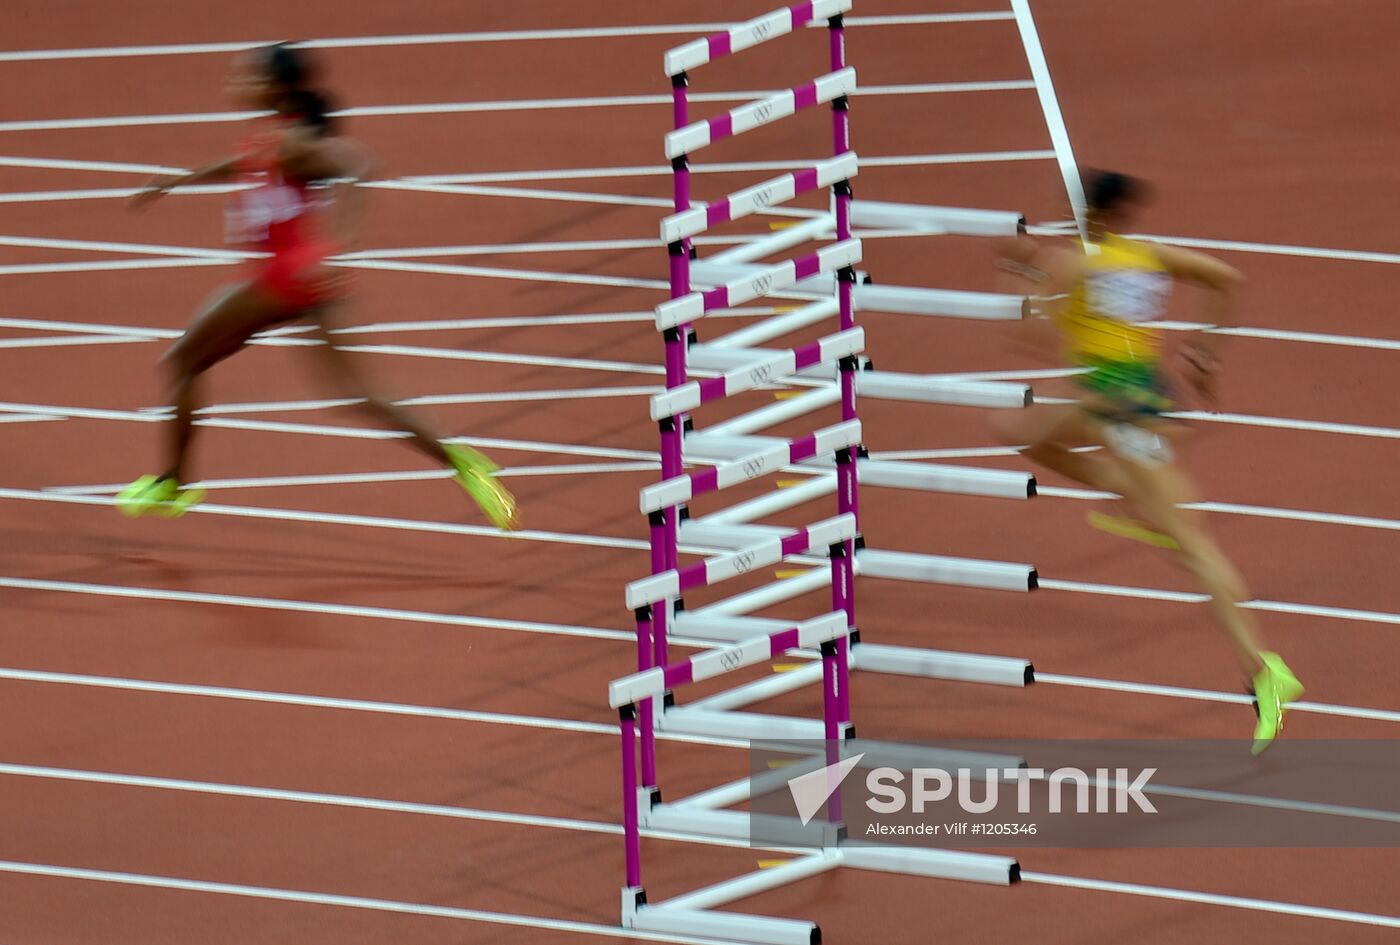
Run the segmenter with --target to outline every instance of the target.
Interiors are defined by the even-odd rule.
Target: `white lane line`
[[[143,336],[154,338],[178,338],[183,332],[173,329],[161,329],[139,326],[129,326],[41,319],[0,317],[0,328],[42,331],[67,331],[98,335]]]
[[[35,422],[56,421],[66,419],[62,417],[47,415],[24,414],[15,414],[11,415],[0,416],[0,423],[18,423]]]
[[[0,204],[56,202],[82,200],[113,199],[126,199],[137,193],[140,188],[129,187],[125,188],[96,188],[0,193]],[[222,184],[178,187],[169,193],[178,196],[207,195],[223,195],[249,189],[247,185],[233,185]]]
[[[726,30],[733,26],[733,22],[705,22],[699,23],[647,24],[629,26],[411,34],[311,39],[298,44],[308,48],[331,49],[556,40],[576,40],[704,33]],[[232,53],[269,44],[277,40],[184,44],[173,44],[9,51],[0,52],[0,62],[10,62]],[[845,17],[845,25],[856,27],[892,25],[927,25],[1010,20],[1011,14],[995,11],[964,12]]]
[[[399,179],[405,183],[438,184],[477,184],[610,178],[670,177],[673,172],[668,165],[651,165],[466,173],[415,175]],[[1055,158],[1055,152],[1048,150],[1024,150],[1018,151],[972,152],[913,155],[862,156],[861,163],[864,169],[880,167],[906,167],[1046,160]],[[138,192],[138,187],[17,192],[0,194],[0,203],[29,203],[128,198]],[[796,158],[785,161],[734,162],[695,165],[691,170],[698,174],[737,173],[771,170],[787,170],[815,163],[822,158]],[[225,194],[246,189],[246,185],[220,184],[182,187],[172,192],[175,196]],[[57,162],[62,163],[92,163],[95,171],[108,168],[100,162]],[[127,165],[110,165],[113,170]]]
[[[0,276],[62,274],[181,268],[190,268],[235,265],[239,260],[229,259],[185,257],[181,258],[140,258],[98,261],[63,263],[23,264],[0,266]]]
[[[1344,922],[1394,928],[1400,928],[1400,917],[1312,906],[1283,902],[1162,887],[1026,871],[1021,871],[1022,882],[1035,883],[1102,892],[1109,892],[1161,899]]]
[[[390,620],[483,629],[514,631],[636,642],[632,632],[375,607],[207,593],[154,588],[9,577],[0,577],[0,587],[22,590],[233,607]],[[0,668],[0,679],[116,688],[339,708],[353,708],[359,711],[392,711],[402,715],[466,711],[412,706],[393,708],[391,704],[322,697],[62,673],[25,669]],[[1245,705],[1250,703],[1250,697],[1236,693],[1050,673],[1036,672],[1036,680],[1051,684],[1155,696]],[[1290,705],[1295,711],[1374,721],[1400,722],[1400,712],[1383,709],[1303,701]],[[716,645],[710,642],[673,638],[675,645],[709,650]],[[471,713],[471,721],[497,719],[493,713]],[[616,732],[616,726],[597,726],[598,731]],[[528,724],[545,728],[536,721],[499,724]]]
[[[151,341],[149,337],[135,336],[102,335],[98,336],[75,336],[8,339],[0,340],[0,349],[20,349],[62,347],[109,344],[144,343]]]
[[[259,787],[245,785],[40,766],[0,763],[0,776],[18,777],[252,799],[277,801],[415,815],[613,835],[623,834],[621,825],[595,821],[357,796]],[[744,841],[732,840],[723,845],[747,847]]]
[[[222,260],[233,259],[243,260],[264,257],[269,254],[224,249],[117,242],[28,237],[4,234],[0,239],[0,246],[5,246],[99,252],[133,253],[190,258],[197,257]]]
[[[1265,340],[1271,340],[1387,350],[1400,350],[1400,339],[1380,338],[1245,326],[1220,327],[1197,322],[1164,321],[1147,323],[1159,329],[1171,331],[1200,331],[1207,334]]]
[[[448,443],[463,443],[487,450],[505,450],[581,456],[594,458],[648,461],[659,458],[657,453],[649,451],[560,443],[477,436],[444,437]],[[406,439],[407,433],[363,428],[226,418],[197,420],[196,425],[235,430],[368,439]],[[128,419],[125,417],[112,417],[102,419]],[[0,412],[6,408],[0,405]]]
[[[548,390],[515,390],[420,396],[394,402],[401,406],[431,406],[620,398],[650,396],[665,388],[657,386],[637,387],[567,388]],[[310,411],[359,405],[365,402],[360,399],[329,399],[281,402],[257,402],[214,405],[196,410],[196,414],[200,416]],[[158,408],[159,412],[168,413],[174,408]]]
[[[1054,579],[1042,577],[1039,582],[1040,589],[1183,603],[1204,603],[1209,599],[1202,593],[1176,591]],[[1341,607],[1261,600],[1252,600],[1239,604],[1244,609],[1365,622],[1400,625],[1400,614]]]
[[[353,797],[304,791],[286,791],[165,778],[155,778],[0,763],[0,774],[16,777],[33,777],[72,781],[220,795],[405,813],[524,826],[534,826],[585,833],[620,834],[623,828],[610,823],[507,812]],[[1370,913],[1212,893],[1062,875],[1022,871],[1021,881],[1099,892],[1110,892],[1280,914],[1400,929],[1400,918]],[[111,882],[125,882],[126,874],[96,874],[90,870],[74,876],[67,868],[43,867],[23,863],[17,872],[42,871],[35,875],[55,875],[55,869],[64,869],[64,878],[89,879],[121,876]],[[644,829],[644,836],[700,843],[706,846],[746,846],[738,841],[655,833]],[[165,879],[142,876],[139,885],[161,885]],[[681,941],[673,938],[654,941]],[[1,868],[14,866],[7,861]]]
[[[581,545],[622,549],[641,550],[649,547],[645,541],[604,536],[528,530],[506,534],[487,526],[301,510],[232,506],[205,503],[192,508],[188,514],[206,514],[399,530]],[[1055,579],[1042,576],[1039,582],[1040,589],[1183,603],[1203,603],[1208,597],[1199,593]],[[1260,600],[1241,603],[1245,609],[1346,620],[1400,625],[1400,614],[1313,604]],[[0,488],[0,499],[93,505],[113,505],[115,500],[105,496],[62,494],[55,492]],[[683,553],[694,553],[695,549],[686,546]]]
[[[469,537],[583,546],[587,547],[638,551],[650,549],[647,541],[598,535],[526,529],[507,533],[490,526],[341,513],[328,513],[291,509],[233,506],[214,503],[202,503],[188,510],[187,514],[213,515],[274,521],[337,525]],[[0,499],[114,507],[117,500],[110,496],[35,491],[0,487]]]
[[[303,694],[147,680],[0,667],[0,680],[165,695],[172,695],[352,712],[436,719],[584,734],[598,734],[617,737],[620,732],[616,724],[556,718]],[[655,733],[658,740],[715,747],[748,748],[749,742],[733,739],[662,732]],[[678,646],[693,646],[693,642],[680,640]]]
[[[439,470],[311,475],[203,480],[191,483],[188,487],[212,490],[354,484],[437,480],[451,478],[453,472],[443,469]],[[610,463],[584,463],[505,467],[493,474],[502,478],[646,471],[660,469],[660,462],[614,462]],[[126,487],[129,483],[108,483],[95,485],[50,487],[42,491],[62,495],[113,495]]]
[[[559,918],[552,918],[343,895],[93,869],[0,860],[0,872],[65,879],[259,899],[308,905],[340,907],[368,911],[442,918],[496,925],[529,928],[608,938],[687,945],[726,945],[716,940],[661,933],[640,932],[630,929]]]
[[[336,328],[333,333],[346,335],[409,332],[424,332],[569,325],[596,325],[653,322],[655,317],[652,311],[586,314],[539,315],[382,322]],[[157,338],[178,338],[181,330],[80,322],[0,317],[0,328],[46,331],[57,331]],[[765,317],[780,313],[770,306],[736,309],[718,309],[706,315],[707,319]],[[313,329],[308,326],[290,326],[259,334],[258,339],[305,333]]]
[[[1271,340],[1291,341],[1318,344],[1400,351],[1400,339],[1385,339],[1251,327],[1208,328],[1209,333],[1213,334]]]
[[[425,263],[382,259],[335,262],[331,264],[356,269],[508,279],[570,285],[598,286],[615,288],[668,289],[669,283],[663,280],[602,275],[598,274],[555,272],[494,267]]]
[[[384,344],[343,345],[344,350],[365,353],[517,365],[599,371],[603,372],[652,375],[665,375],[664,366],[630,362],[493,352],[472,350]],[[716,376],[716,372],[695,370],[688,375],[693,379]]]
[[[1195,410],[1163,412],[1162,416],[1171,419],[1249,426],[1307,432],[1330,433],[1363,437],[1395,439],[1400,438],[1400,429],[1394,428],[1323,421]],[[1038,397],[1037,402],[1043,404],[1071,404],[1075,400],[1059,397]]]
[[[186,169],[169,167],[160,165],[28,157],[24,156],[0,156],[0,167],[12,167],[60,170],[87,171],[109,173],[126,173],[147,175],[184,173]]]
[[[674,172],[669,165],[655,165],[603,167],[417,175],[402,178],[405,182],[477,184],[608,178],[628,178],[648,176],[669,178]],[[1025,150],[1019,151],[967,152],[911,155],[860,155],[861,169],[872,167],[916,167],[928,165],[1007,162],[1054,159],[1055,153],[1050,150]],[[773,170],[788,170],[813,164],[824,159],[817,157],[798,157],[786,160],[705,163],[692,166],[691,171],[696,174],[742,173]]]
[[[336,334],[357,334],[488,329],[516,327],[597,325],[643,323],[654,323],[653,311],[587,314],[534,315],[391,322],[380,322],[337,329]],[[762,306],[742,309],[717,309],[707,314],[706,319],[766,317],[780,313],[774,307]]]
[[[0,588],[218,606],[391,621],[635,643],[634,632],[601,628],[379,607],[117,585],[4,577],[0,577]],[[301,700],[297,704],[336,708],[380,707],[381,703],[297,695],[252,692],[238,689],[110,679],[92,676],[71,676],[16,669],[0,669],[0,678],[141,689],[153,691],[268,701]],[[401,706],[393,709],[374,708],[369,711],[394,711],[399,714],[452,713],[442,716],[477,721],[494,719],[495,713],[471,713],[464,710]],[[617,731],[615,727],[561,721],[563,725],[591,725],[578,731]],[[548,727],[541,723],[556,720],[532,720],[509,723]]]
[[[433,183],[406,179],[394,181],[376,181],[361,185],[370,188],[394,191],[526,199],[662,209],[670,209],[674,205],[671,199],[597,193],[593,192],[510,187],[489,185]],[[764,211],[774,215],[801,216],[805,218],[821,215],[824,211],[782,207],[771,207]],[[692,206],[702,205],[693,201]]]
[[[1081,235],[1087,237],[1084,220],[1086,200],[1080,174],[1054,88],[1049,69],[1030,7],[1029,0],[1011,0],[1011,5],[1053,148],[1056,153],[1067,195],[1076,218]]]
[[[1213,239],[1143,234],[1140,238],[1189,248],[1262,254],[1317,258],[1333,260],[1391,264],[1400,264],[1400,254],[1385,252],[1363,251]]]
[[[346,118],[370,118],[608,108],[624,108],[671,105],[671,94],[639,94],[630,95],[426,103],[351,107],[331,114]],[[124,128],[238,122],[266,116],[268,112],[230,112],[180,113],[24,120],[0,122],[0,133],[109,128]],[[861,98],[912,95],[958,94],[1026,90],[1036,87],[1034,82],[1023,80],[988,80],[982,81],[862,86],[853,94]],[[777,94],[778,89],[692,93],[691,101],[719,103],[753,101]]]
[[[1204,501],[1183,504],[1179,507],[1191,510],[1312,523],[1389,530],[1400,530],[1400,520],[1383,518],[1249,505],[1244,504]],[[1085,489],[1047,486],[1037,486],[1037,494],[1044,497],[1086,500],[1110,500],[1118,497],[1111,493]]]
[[[1374,426],[1284,418],[1191,410],[1171,412],[1165,415],[1171,418],[1312,432],[1320,432],[1379,438],[1400,438],[1400,429]]]
[[[268,421],[251,421],[230,418],[226,420],[214,419],[195,420],[196,425],[233,429],[372,439],[402,439],[409,435],[400,431]],[[447,438],[448,442],[461,442],[483,447],[606,458],[645,460],[655,458],[656,454],[651,452],[551,442],[462,436]],[[170,419],[169,408],[149,408],[133,411],[60,407],[40,407],[0,402],[0,413],[108,420],[121,420],[137,422],[164,422]]]
[[[1044,673],[1037,669],[1035,677],[1037,683],[1042,683],[1142,695],[1244,705],[1252,705],[1253,697],[1240,693],[1095,678],[1053,673]],[[1373,708],[1346,706],[1306,701],[1290,704],[1290,709],[1311,713],[1386,722],[1400,722],[1400,712]]]

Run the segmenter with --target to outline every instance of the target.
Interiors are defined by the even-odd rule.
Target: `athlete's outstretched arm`
[[[1063,241],[1043,242],[1024,234],[1015,238],[998,242],[997,247],[1003,268],[1031,282],[1026,314],[1013,333],[1014,344],[1034,353],[1053,357],[1057,354],[1059,335],[1058,316],[1081,271],[1081,255]]]
[[[140,209],[177,187],[193,185],[210,182],[223,182],[233,178],[239,159],[235,157],[229,157],[204,167],[178,175],[159,175],[151,179],[144,188],[131,197],[131,205],[133,209]]]

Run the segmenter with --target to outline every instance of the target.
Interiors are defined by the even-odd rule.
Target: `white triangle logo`
[[[788,785],[803,825],[808,825],[813,818],[863,757],[862,753],[822,768],[790,779]]]

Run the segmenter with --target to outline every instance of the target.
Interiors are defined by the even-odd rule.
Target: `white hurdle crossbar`
[[[805,169],[777,177],[731,194],[704,207],[697,207],[663,218],[661,225],[661,239],[669,243],[696,235],[718,224],[736,220],[792,199],[798,195],[854,177],[858,170],[857,156],[852,152],[847,153]],[[812,238],[833,226],[828,222],[811,235],[803,234],[805,238]]]
[[[792,115],[799,111],[851,94],[856,88],[856,71],[852,68],[844,68],[797,87],[780,91],[764,98],[732,109],[723,115],[694,123],[666,135],[665,153],[668,160],[683,157],[722,139],[742,134]]]
[[[655,310],[657,330],[674,327],[697,320],[715,309],[730,307],[765,296],[774,291],[788,288],[809,277],[851,266],[862,258],[860,240],[846,240],[823,248],[807,256],[760,268],[753,274],[731,283],[720,285],[708,291],[691,293],[657,306]]]

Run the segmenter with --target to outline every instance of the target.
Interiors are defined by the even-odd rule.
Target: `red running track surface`
[[[150,268],[151,247],[219,246],[218,196],[183,196],[134,216],[110,193],[142,180],[130,168],[43,166],[44,159],[188,167],[225,149],[239,131],[231,122],[152,123],[139,116],[218,112],[227,53],[0,59],[8,106],[0,126],[3,237],[140,245],[1,245],[1,273],[0,396],[5,418],[0,514],[0,937],[7,945],[272,941],[522,943],[613,942],[622,853],[608,680],[631,668],[623,585],[647,570],[636,490],[656,477],[643,388],[656,386],[661,347],[644,314],[661,298],[664,254],[650,245],[662,207],[587,197],[668,198],[659,145],[671,113],[666,103],[537,108],[533,99],[666,95],[660,52],[697,32],[328,49],[329,81],[349,106],[521,102],[483,112],[355,117],[349,126],[385,159],[384,175],[479,174],[476,184],[581,193],[583,202],[506,194],[377,191],[367,247],[454,247],[416,261],[469,268],[446,272],[360,271],[354,313],[366,367],[396,395],[448,399],[425,408],[445,431],[493,439],[533,531],[510,543],[484,529],[454,489],[343,406],[300,403],[330,397],[304,350],[257,345],[208,378],[214,423],[200,434],[196,473],[213,481],[369,474],[369,481],[229,483],[212,489],[207,514],[134,523],[52,489],[119,484],[150,468],[161,430],[137,411],[163,402],[154,363],[167,341],[126,335],[103,345],[93,326],[176,331],[228,268]],[[1400,142],[1387,93],[1397,23],[1388,0],[1247,5],[1191,0],[1161,5],[1038,0],[1033,6],[1074,150],[1081,164],[1129,169],[1160,185],[1148,233],[1209,240],[1251,279],[1240,324],[1309,335],[1232,339],[1223,422],[1199,422],[1186,452],[1206,500],[1243,506],[1211,520],[1259,599],[1333,610],[1261,613],[1264,631],[1337,715],[1295,712],[1288,737],[1393,737],[1400,707],[1396,528],[1395,289],[1393,156]],[[1154,555],[1083,527],[1084,500],[1047,494],[1032,504],[866,490],[864,528],[874,546],[1035,562],[1056,588],[1023,597],[921,585],[861,584],[859,608],[867,640],[1031,657],[1045,681],[1025,691],[858,676],[853,699],[862,733],[890,737],[1242,737],[1251,723],[1247,707],[1199,697],[1238,689],[1226,650],[1200,606],[1097,593],[1095,587],[1190,590],[1186,578]],[[1394,940],[1396,854],[1389,850],[1031,850],[1020,855],[1030,881],[1007,889],[839,872],[756,898],[740,909],[818,919],[831,943],[954,941],[1364,943]],[[764,11],[749,0],[691,4],[441,3],[41,4],[24,0],[8,15],[4,46],[18,50],[732,22]],[[1023,155],[863,168],[856,187],[864,198],[1022,208],[1033,222],[1062,217],[1063,187],[1033,90],[890,94],[856,97],[852,136],[862,158],[1009,151]],[[864,88],[1031,78],[1014,20],[853,26],[847,43]],[[870,315],[861,317],[880,368],[926,372],[1036,369],[995,326]],[[995,288],[987,247],[974,240],[868,240],[865,267],[885,282]],[[861,410],[873,451],[991,446],[981,412],[868,402]],[[777,89],[825,71],[825,43],[808,36],[705,68],[694,91]],[[651,839],[644,846],[649,892],[660,898],[752,869],[753,851]],[[827,121],[811,115],[706,149],[699,164],[821,156]],[[746,772],[742,751],[662,741],[668,792]],[[857,0],[859,16],[1007,10],[998,0]],[[635,319],[572,325],[521,324],[506,317],[631,312]],[[697,174],[697,197],[716,197],[768,172]],[[21,126],[16,123],[135,115],[115,128]],[[529,251],[515,244],[602,240],[607,248]],[[1169,695],[1110,690],[1108,680],[1183,688]],[[761,402],[757,394],[704,410],[707,421]],[[803,692],[774,706],[810,714],[815,696]],[[560,169],[653,167],[577,179]],[[1173,899],[1173,890],[1265,901]],[[719,232],[766,232],[761,218]],[[1014,457],[965,460],[1019,469]],[[734,103],[696,104],[700,117]]]

